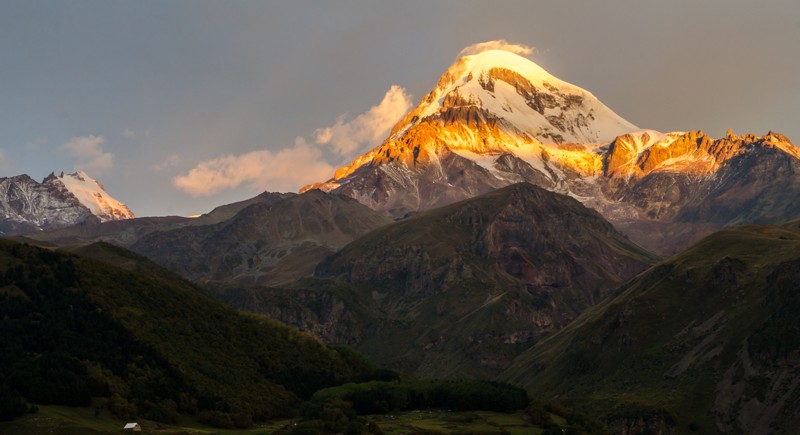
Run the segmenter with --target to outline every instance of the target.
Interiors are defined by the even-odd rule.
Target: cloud
[[[127,139],[131,139],[131,140],[136,138],[136,133],[132,130],[127,128],[122,132],[122,136]]]
[[[357,153],[364,151],[365,146],[375,145],[386,137],[387,133],[411,108],[411,96],[400,86],[391,86],[380,103],[350,121],[346,121],[346,115],[341,115],[333,126],[316,129],[314,145],[302,137],[297,137],[293,146],[276,151],[259,150],[239,155],[229,155],[201,162],[185,174],[173,177],[173,186],[195,197],[209,196],[226,189],[233,189],[243,185],[255,191],[266,190],[295,191],[304,185],[329,179],[336,168],[325,159],[323,155],[332,156],[322,145],[331,145],[335,155],[351,158]],[[162,170],[178,162],[177,156],[172,156],[163,162],[152,166],[154,170]]]
[[[230,155],[202,162],[186,174],[173,179],[174,186],[195,197],[208,196],[225,189],[233,189],[245,183],[251,190],[296,190],[303,185],[328,178],[335,168],[321,159],[321,150],[308,144],[303,138],[297,137],[293,147],[283,149],[274,153],[267,150],[259,150],[236,156]]]
[[[411,96],[401,87],[393,85],[386,93],[381,102],[367,111],[348,122],[345,121],[346,115],[341,115],[335,124],[326,128],[317,129],[315,133],[315,141],[319,144],[330,144],[337,153],[343,156],[352,157],[354,153],[362,152],[369,148],[377,145],[379,141],[383,140],[392,127],[408,112],[412,105]]]
[[[485,51],[494,50],[502,50],[521,55],[529,55],[536,51],[535,47],[528,46],[521,44],[514,44],[502,39],[495,40],[478,43],[466,47],[460,52],[458,57],[460,57],[477,54]]]
[[[77,161],[73,167],[77,170],[81,170],[85,171],[94,177],[101,176],[113,167],[113,154],[105,151],[102,146],[106,140],[101,136],[91,135],[75,137],[68,142],[60,146],[60,150],[64,151]]]
[[[168,168],[173,167],[179,164],[181,160],[178,155],[172,155],[168,157],[163,161],[152,165],[151,168],[156,171],[162,171]]]

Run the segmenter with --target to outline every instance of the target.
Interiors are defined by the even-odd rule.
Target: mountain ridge
[[[368,208],[349,197],[313,190],[297,195],[262,194],[259,201],[252,200],[235,205],[235,213],[228,209],[233,206],[218,207],[194,226],[192,221],[179,228],[167,228],[145,234],[130,245],[130,249],[151,259],[191,279],[201,281],[214,280],[271,285],[285,284],[295,279],[311,274],[316,263],[346,244],[369,231],[392,222],[389,218]]]
[[[641,129],[621,118],[585,90],[555,78],[533,62],[512,53],[493,51],[459,59],[443,74],[435,88],[395,126],[384,142],[336,171],[329,180],[304,186],[301,191],[315,188],[350,196],[370,207],[400,217],[412,212],[431,209],[522,181],[526,181],[575,198],[598,211],[641,245],[663,254],[674,253],[718,228],[737,223],[780,223],[795,217],[796,210],[781,206],[772,196],[800,198],[800,191],[781,192],[778,186],[800,184],[795,174],[800,170],[800,151],[787,137],[771,131],[760,137],[750,133],[738,137],[729,130],[725,137],[714,139],[699,130],[666,133]],[[736,168],[761,168],[759,187],[766,194],[750,212],[735,198],[741,193],[752,198],[754,189],[736,182]],[[728,212],[716,214],[701,205],[707,197]],[[772,180],[768,167],[789,166],[778,179]],[[682,234],[672,243],[670,234]]]
[[[629,241],[593,210],[568,197],[525,183],[519,183],[434,210],[421,212],[362,235],[322,261],[311,276],[298,281],[285,290],[240,286],[216,289],[221,298],[240,309],[261,312],[314,333],[325,342],[345,342],[354,346],[381,365],[423,376],[450,377],[486,377],[501,370],[521,349],[566,325],[586,307],[596,303],[614,287],[643,270],[657,258]]]
[[[97,223],[134,218],[134,214],[126,205],[110,196],[99,182],[82,171],[69,174],[62,172],[58,175],[51,173],[40,184],[26,174],[0,178],[0,235],[10,235],[61,228],[82,223]]]

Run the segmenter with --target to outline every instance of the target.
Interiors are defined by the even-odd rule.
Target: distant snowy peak
[[[25,174],[11,177],[0,177],[0,235],[6,236],[60,228],[83,223],[95,223],[132,218],[135,216],[126,205],[110,196],[98,182],[81,171],[71,174],[51,174],[40,183]]]
[[[397,137],[415,124],[424,122],[432,117],[450,121],[460,119],[466,108],[474,108],[473,119],[480,117],[489,122],[494,121],[501,129],[514,136],[522,136],[523,141],[547,144],[575,144],[594,145],[607,143],[617,136],[640,129],[612,111],[589,92],[579,87],[558,79],[530,60],[510,52],[499,50],[490,50],[475,55],[463,57],[449,68],[441,78],[435,89],[425,97],[418,108],[396,128],[393,136]]]
[[[112,197],[108,194],[100,183],[82,171],[69,174],[62,172],[59,175],[51,174],[44,182],[45,184],[51,181],[60,183],[84,206],[90,210],[92,214],[102,222],[113,220],[131,219],[135,217],[134,213],[123,203]]]

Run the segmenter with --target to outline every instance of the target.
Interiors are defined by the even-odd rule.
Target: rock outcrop
[[[25,174],[8,178],[0,178],[0,235],[12,235],[66,227],[82,223],[94,223],[133,218],[133,214],[128,207],[108,195],[98,182],[82,172],[67,174],[62,173],[59,175],[51,174],[40,183]]]

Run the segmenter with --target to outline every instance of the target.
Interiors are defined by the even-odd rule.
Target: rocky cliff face
[[[58,175],[52,174],[39,183],[25,174],[8,178],[0,178],[0,235],[11,235],[65,227],[81,223],[97,223],[112,220],[133,218],[133,214],[126,206],[108,195],[100,184],[83,173],[65,174]]]
[[[25,174],[13,177],[0,179],[0,204],[3,213],[0,225],[0,231],[4,235],[9,235],[69,225],[82,221],[93,219],[89,209],[83,206],[70,194],[62,187],[46,186],[37,182]]]
[[[372,319],[376,310],[370,298],[359,301],[354,300],[352,295],[347,288],[323,282],[312,288],[297,288],[241,287],[226,285],[214,286],[213,291],[218,298],[236,309],[263,314],[298,328],[323,343],[357,345],[362,342],[374,326]]]
[[[602,195],[585,201],[597,209],[634,240],[646,247],[663,252],[674,252],[721,228],[731,225],[750,223],[782,223],[800,214],[797,198],[800,198],[800,150],[784,136],[771,132],[761,137],[750,134],[739,137],[730,133],[724,138],[714,140],[701,132],[690,132],[680,135],[671,135],[634,154],[626,143],[631,136],[618,138],[611,144],[605,162]]]

